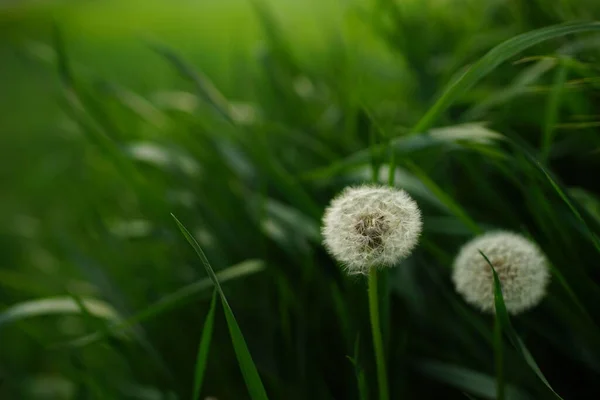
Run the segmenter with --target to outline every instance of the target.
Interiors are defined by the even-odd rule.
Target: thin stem
[[[388,185],[392,187],[394,187],[395,183],[396,161],[395,155],[395,151],[392,145],[392,138],[388,139],[388,149],[390,152],[390,156],[388,172]]]
[[[372,333],[373,341],[375,353],[379,391],[379,400],[389,400],[388,382],[387,380],[386,365],[383,348],[383,343],[380,325],[379,306],[378,285],[377,268],[371,267],[369,274],[368,287],[369,305]]]
[[[503,359],[502,326],[499,318],[496,317],[494,325],[495,356],[496,376],[496,400],[505,400],[504,376]]]

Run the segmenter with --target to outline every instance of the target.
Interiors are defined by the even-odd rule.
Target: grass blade
[[[530,163],[542,172],[553,188],[569,208],[578,221],[581,223],[583,229],[598,252],[600,252],[600,239],[596,233],[591,229],[589,225],[583,217],[571,198],[556,180],[550,172],[542,165],[540,161],[536,159],[518,139],[514,138],[509,138],[508,141],[516,148],[521,151]]]
[[[461,96],[492,71],[500,64],[519,53],[537,44],[547,40],[579,32],[600,31],[600,22],[576,22],[550,26],[525,33],[514,37],[500,44],[492,49],[481,58],[465,73],[449,84],[435,103],[413,128],[412,133],[423,132],[432,126],[437,118]]]
[[[0,327],[7,323],[36,316],[62,314],[83,314],[85,309],[86,316],[115,321],[121,320],[118,314],[108,303],[92,298],[81,298],[76,301],[70,296],[61,296],[59,297],[51,297],[23,302],[9,307],[0,313]]]
[[[502,324],[498,316],[498,313],[495,314],[494,329],[494,353],[496,373],[496,396],[497,400],[505,400],[505,384],[503,360],[503,351],[502,328]]]
[[[407,166],[416,177],[420,179],[423,184],[444,204],[450,212],[456,216],[465,226],[474,233],[477,234],[481,233],[482,231],[478,224],[466,213],[466,211],[447,194],[417,166],[412,162],[406,161]]]
[[[417,367],[419,371],[436,380],[450,385],[467,393],[487,399],[496,399],[496,383],[493,377],[481,372],[460,366],[435,360],[422,360],[417,363]],[[516,387],[511,385],[506,385],[506,398],[513,400],[523,400],[529,398],[523,391]]]
[[[212,285],[211,279],[206,278],[186,286],[162,298],[145,309],[121,322],[106,327],[106,330],[93,333],[76,339],[67,343],[67,345],[80,347],[89,345],[114,334],[129,330],[135,325],[183,305],[189,302]],[[264,264],[259,260],[248,260],[223,270],[216,274],[220,282],[223,282],[239,278],[246,275],[261,272],[264,268]]]
[[[567,67],[564,62],[560,62],[555,73],[554,82],[547,102],[543,133],[542,138],[541,153],[540,157],[543,162],[546,162],[549,156],[554,133],[558,119],[558,113],[561,100],[561,96],[567,75]]]
[[[197,95],[201,101],[209,105],[214,112],[218,114],[222,118],[233,125],[237,125],[231,115],[229,102],[214,85],[209,79],[185,61],[171,49],[163,45],[152,43],[151,48],[171,63],[182,76],[188,79],[194,84]]]
[[[360,337],[357,335],[354,346],[354,353],[353,357],[347,356],[347,357],[352,364],[354,368],[359,392],[359,400],[368,400],[368,388],[365,375],[364,370],[361,366],[358,360],[359,354]]]
[[[243,377],[250,395],[253,400],[263,400],[268,399],[267,395],[242,333],[215,273],[203,251],[198,243],[184,225],[172,214],[171,214],[180,230],[186,239],[191,245],[202,262],[220,297],[224,310],[233,345]]]
[[[196,361],[194,380],[193,395],[192,400],[198,400],[200,397],[200,393],[206,368],[212,335],[213,331],[215,310],[216,306],[217,291],[214,290],[208,314],[205,321],[199,346]]]
[[[555,392],[541,371],[533,357],[512,326],[505,305],[503,298],[500,281],[496,272],[492,264],[485,254],[480,251],[480,253],[492,270],[494,282],[494,295],[496,315],[496,319],[501,325],[501,329],[507,336],[513,345],[528,365],[538,377],[555,396],[557,398],[562,400],[562,397]]]

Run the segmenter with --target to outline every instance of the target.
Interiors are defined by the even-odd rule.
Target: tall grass
[[[78,37],[88,14],[76,7],[2,16],[0,26],[16,34],[0,46],[8,74],[0,79],[14,100],[0,102],[3,119],[0,158],[2,169],[0,302],[0,399],[183,399],[187,398],[356,399],[376,398],[378,383],[365,280],[347,277],[322,248],[319,227],[323,208],[344,186],[376,179],[408,190],[424,212],[424,233],[418,250],[400,266],[385,271],[378,282],[382,342],[390,399],[519,398],[589,398],[599,390],[600,356],[598,241],[600,206],[597,172],[600,150],[598,89],[600,6],[593,0],[565,1],[349,1],[321,10],[318,18],[296,10],[292,18],[284,14],[286,5],[275,6],[256,0],[230,12],[252,16],[252,35],[227,42],[222,31],[197,42],[182,26],[174,38],[136,21],[136,38],[122,39],[98,13]],[[450,266],[459,246],[477,233],[496,228],[518,231],[538,242],[552,263],[552,284],[542,305],[517,317],[483,315],[463,301],[452,288]],[[144,13],[152,22],[166,7]],[[183,238],[170,213],[185,225]],[[299,21],[313,21],[306,36]],[[185,239],[203,256],[200,262]],[[174,5],[167,14],[179,19]]]

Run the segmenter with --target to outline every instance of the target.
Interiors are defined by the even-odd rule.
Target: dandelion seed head
[[[415,201],[403,190],[384,186],[370,185],[347,188],[332,200],[323,217],[322,232],[326,249],[339,261],[343,264],[348,274],[365,274],[373,267],[387,267],[392,266],[408,256],[417,244],[422,228],[421,213]]]
[[[493,313],[495,309],[494,300],[493,277],[492,271],[488,263],[479,251],[486,255],[496,271],[500,281],[504,301],[508,312],[512,314],[518,314],[531,308],[540,303],[544,296],[549,279],[548,263],[544,254],[536,244],[521,235],[505,231],[496,231],[484,234],[473,239],[461,248],[454,262],[452,278],[457,291],[469,303],[486,312]]]

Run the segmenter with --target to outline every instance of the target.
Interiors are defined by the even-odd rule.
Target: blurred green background
[[[476,233],[494,228],[521,232],[539,243],[551,261],[553,280],[544,303],[511,321],[553,389],[565,399],[588,399],[600,392],[600,267],[596,232],[600,232],[600,29],[595,24],[586,32],[557,36],[509,56],[506,46],[497,51],[498,62],[425,124],[422,119],[446,90],[491,49],[520,34],[556,24],[600,20],[600,2],[593,0],[311,0],[113,1],[0,1],[0,399],[191,399],[197,351],[213,289],[204,268],[170,216],[173,212],[197,239],[218,275],[270,399],[376,399],[376,374],[370,334],[365,279],[345,276],[320,245],[320,218],[331,197],[350,184],[388,179],[390,158],[394,157],[394,184],[410,192],[424,211],[424,234],[417,252],[402,264],[382,273],[382,321],[392,399],[496,398],[497,378],[506,384],[506,398],[556,398],[507,339],[504,344],[504,377],[495,374],[493,319],[466,304],[453,290],[449,272],[458,247]],[[218,305],[201,398],[249,399],[221,309]]]

